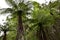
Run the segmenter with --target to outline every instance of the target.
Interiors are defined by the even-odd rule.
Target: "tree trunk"
[[[38,39],[41,40],[47,40],[45,32],[43,27],[41,23],[39,23],[39,27],[40,25],[39,30],[37,33]]]
[[[6,31],[4,31],[4,33],[3,40],[7,40],[6,37]]]
[[[16,40],[24,40],[24,33],[22,21],[22,12],[20,10],[18,13],[18,25],[17,32],[17,36]]]

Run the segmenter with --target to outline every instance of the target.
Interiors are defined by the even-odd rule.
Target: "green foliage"
[[[19,3],[15,3],[17,2],[13,0],[6,0],[7,3],[11,6],[13,7],[11,8],[4,9],[2,13],[11,13],[11,15],[10,15],[12,18],[7,17],[7,22],[8,20],[7,24],[9,25],[6,25],[5,26],[6,31],[7,29],[8,31],[7,36],[7,40],[15,40],[16,38],[17,31],[18,21],[18,14],[17,13],[22,10],[23,14],[22,13],[22,18],[24,29],[24,36],[25,40],[41,40],[40,36],[38,35],[44,35],[42,36],[43,40],[45,35],[45,37],[46,39],[45,40],[48,39],[46,40],[60,40],[60,34],[59,29],[60,31],[60,24],[59,26],[60,22],[60,11],[59,13],[60,9],[60,4],[59,6],[60,2],[58,1],[50,2],[48,5],[44,4],[42,4],[42,5],[36,2],[35,1],[30,3],[30,1],[29,1],[26,3],[25,4],[23,0],[22,1],[21,3],[21,0],[17,0],[19,1]],[[30,16],[29,15],[31,16],[30,20],[29,17],[26,16]],[[32,11],[30,13],[27,11]],[[6,27],[7,26],[9,27],[6,29]],[[33,10],[31,9],[33,6]],[[0,30],[2,31],[1,28]],[[31,3],[32,3],[32,4],[31,5]],[[52,14],[51,15],[51,13],[52,13]]]

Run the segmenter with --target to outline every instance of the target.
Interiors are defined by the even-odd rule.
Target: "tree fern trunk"
[[[42,25],[42,23],[37,24],[39,25],[39,29],[38,30],[40,31],[37,32],[38,38],[40,40],[47,40],[47,39],[44,29]]]
[[[43,39],[43,40],[47,40],[47,38],[44,30],[42,28]]]
[[[4,31],[4,33],[3,40],[7,40],[6,37],[6,31]]]
[[[17,32],[17,36],[16,40],[24,40],[24,33],[23,29],[22,18],[22,12],[20,10],[18,13],[18,25]]]

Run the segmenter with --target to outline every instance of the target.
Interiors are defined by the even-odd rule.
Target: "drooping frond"
[[[13,0],[16,1],[17,3],[21,3],[25,1],[23,0]]]
[[[12,13],[13,11],[13,9],[9,8],[2,8],[4,9],[0,9],[0,14],[7,13]]]
[[[6,0],[6,1],[8,5],[14,7],[12,8],[17,8],[17,5],[14,0]]]

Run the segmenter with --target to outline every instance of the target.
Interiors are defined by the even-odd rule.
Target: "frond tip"
[[[13,10],[10,8],[2,8],[4,9],[0,9],[0,14],[7,13],[12,13]]]

